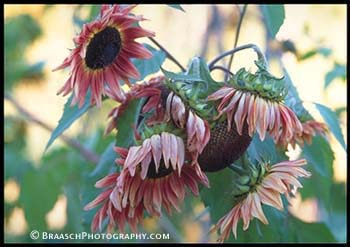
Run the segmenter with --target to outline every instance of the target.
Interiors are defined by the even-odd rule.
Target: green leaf
[[[259,134],[255,134],[250,145],[249,146],[247,150],[249,157],[260,162],[264,162],[268,161],[274,164],[285,160],[289,160],[285,153],[281,150],[278,150],[272,138],[268,136],[265,137],[264,141],[261,141],[258,135]]]
[[[324,88],[326,89],[336,78],[340,78],[345,81],[346,79],[346,69],[345,65],[340,64],[336,63],[335,64],[333,68],[333,69],[326,74],[325,79]]]
[[[45,152],[49,147],[55,140],[58,137],[78,119],[90,108],[90,100],[91,94],[89,89],[86,97],[84,105],[80,108],[76,105],[70,108],[70,106],[73,96],[71,95],[64,107],[63,114],[60,119],[58,125],[52,133],[50,138],[46,146]],[[146,60],[142,59],[134,59],[132,60],[134,64],[140,73],[140,80],[142,80],[148,75],[152,74],[156,72],[160,69],[161,64],[165,61],[165,54],[161,51],[154,48],[146,44],[143,45],[154,54],[153,55],[152,58]],[[136,80],[131,80],[132,83],[136,82]]]
[[[312,198],[316,197],[323,202],[326,208],[329,209],[331,201],[330,200],[332,183],[333,173],[333,166],[334,156],[333,152],[330,147],[328,142],[321,136],[314,136],[311,145],[304,144],[302,155],[307,159],[308,164],[305,168],[312,174],[310,178],[304,179],[302,180],[303,187],[300,191],[303,199],[308,198]]]
[[[342,106],[337,108],[336,107],[335,112],[338,118],[340,118],[340,115],[347,110],[347,107],[346,106]]]
[[[85,102],[81,108],[78,107],[78,105],[71,106],[72,98],[73,100],[73,95],[70,96],[70,97],[66,103],[63,110],[63,114],[60,119],[57,126],[52,133],[50,138],[45,148],[45,152],[49,147],[56,139],[58,137],[68,128],[79,118],[89,109],[90,105],[90,100],[91,94],[90,90],[89,90],[86,96]]]
[[[178,10],[180,10],[184,12],[186,11],[180,6],[182,5],[178,4],[167,4],[169,7],[174,8]]]
[[[315,103],[316,107],[320,113],[327,124],[330,130],[338,141],[341,144],[345,151],[346,151],[346,146],[343,135],[341,131],[341,130],[338,118],[336,113],[329,108],[321,104]]]
[[[113,165],[114,165],[114,162],[117,157],[117,155],[113,148],[115,146],[114,142],[112,143],[111,143],[103,153],[98,163],[95,168],[89,175],[92,177],[99,177],[106,174],[109,168]]]
[[[162,68],[161,69],[162,71],[165,76],[169,79],[176,81],[186,81],[188,82],[192,81],[196,82],[197,81],[205,81],[199,77],[200,76],[194,75],[190,75],[182,73],[174,73],[166,70]]]
[[[208,178],[210,183],[210,188],[202,188],[200,195],[203,201],[205,206],[210,208],[211,221],[216,222],[233,208],[233,201],[234,203],[232,192],[234,188],[233,182],[236,178],[235,174],[231,170],[227,168],[221,171],[213,173],[207,173]]]
[[[321,243],[328,242],[336,242],[336,240],[331,232],[327,226],[323,223],[307,223],[300,220],[294,217],[290,217],[289,221],[290,221],[291,226],[292,224],[295,232],[297,242],[309,243],[313,243],[317,242]]]
[[[275,37],[284,21],[285,17],[284,5],[275,4],[273,5],[261,5],[261,9],[264,19],[266,27],[269,33],[272,38],[276,38]]]
[[[335,212],[345,212],[346,210],[346,184],[342,182],[340,182],[332,184],[331,193],[332,211]]]
[[[43,230],[47,229],[45,220],[45,216],[53,207],[55,203],[60,192],[60,186],[55,179],[52,179],[52,173],[46,173],[39,170],[32,170],[25,174],[23,179],[21,182],[21,191],[20,195],[19,200],[23,208],[25,213],[25,217],[28,223],[29,229]]]
[[[155,73],[159,71],[161,66],[165,60],[166,56],[164,52],[160,50],[158,50],[147,44],[143,44],[145,48],[149,50],[152,54],[152,58],[148,59],[132,59],[133,64],[134,64],[140,73],[140,79],[138,80],[133,80],[135,79],[130,80],[132,83],[143,80],[145,77],[151,74]]]
[[[303,152],[307,160],[314,168],[320,175],[331,179],[333,174],[332,165],[333,165],[334,155],[332,150],[330,147],[328,142],[321,136],[317,136],[313,137],[311,145],[305,144],[303,148]]]
[[[143,105],[144,101],[144,99],[133,99],[129,104],[122,115],[118,120],[118,131],[116,137],[116,146],[123,147],[127,147],[133,143],[134,138],[134,134],[132,126],[133,125],[137,126],[137,122],[139,117],[139,114]]]
[[[299,57],[299,60],[305,60],[310,58],[318,54],[320,54],[324,56],[325,57],[329,57],[331,55],[332,51],[330,48],[322,47],[314,49],[313,49],[307,52]]]

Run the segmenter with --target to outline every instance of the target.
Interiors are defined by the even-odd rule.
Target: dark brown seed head
[[[119,31],[117,29],[110,27],[106,27],[105,29],[94,35],[87,47],[86,56],[85,60],[87,67],[94,70],[104,68],[108,66],[112,63],[119,53],[121,48],[121,39]]]
[[[201,169],[205,172],[215,172],[223,169],[229,166],[241,156],[245,151],[248,147],[252,139],[248,134],[248,127],[246,123],[244,126],[242,135],[239,135],[236,130],[234,124],[229,132],[227,130],[227,121],[217,124],[211,131],[211,137],[208,143],[201,154],[198,159]]]
[[[153,159],[151,162],[149,166],[148,171],[146,177],[149,178],[154,179],[164,177],[168,175],[172,172],[173,172],[173,168],[172,168],[171,164],[169,164],[169,168],[166,168],[164,163],[163,160],[164,159],[161,159],[160,164],[158,171],[159,172],[156,172],[155,165],[153,161]]]

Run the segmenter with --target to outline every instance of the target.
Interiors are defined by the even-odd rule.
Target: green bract
[[[158,134],[158,135],[162,133],[163,132],[167,132],[183,138],[184,140],[185,138],[185,134],[183,130],[183,129],[176,128],[171,122],[167,122],[165,123],[161,123],[152,125],[151,127],[144,125],[141,134],[141,140],[136,142],[137,145],[141,145],[144,140]]]
[[[228,82],[232,86],[237,89],[246,90],[252,93],[255,93],[262,97],[272,100],[277,101],[283,101],[288,92],[284,82],[284,78],[277,78],[270,74],[266,69],[265,65],[260,61],[255,61],[256,66],[257,65],[258,69],[255,74],[250,73],[250,72],[245,70],[245,68],[241,68]]]

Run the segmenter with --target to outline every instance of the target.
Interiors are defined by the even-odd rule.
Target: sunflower
[[[270,134],[276,143],[280,138],[288,142],[296,135],[300,134],[303,128],[295,113],[287,106],[283,103],[287,90],[282,79],[275,78],[266,71],[266,69],[257,63],[259,69],[254,75],[244,69],[239,70],[229,82],[207,97],[209,101],[220,101],[217,106],[218,115],[216,119],[221,117],[222,115],[226,115],[229,131],[234,121],[238,133],[242,136],[243,127],[246,122],[248,125],[248,134],[252,137],[255,132],[258,132],[260,139],[264,140],[267,133]]]
[[[161,216],[161,210],[163,206],[169,215],[173,208],[180,212],[180,203],[185,199],[185,189],[188,188],[195,196],[199,195],[198,183],[208,186],[208,180],[205,174],[200,172],[200,168],[192,165],[185,161],[185,146],[181,137],[163,131],[161,134],[155,134],[150,137],[143,140],[141,145],[133,146],[128,149],[117,147],[114,150],[121,156],[116,162],[122,166],[121,172],[109,175],[96,183],[96,187],[105,187],[106,189],[94,200],[85,206],[86,211],[100,204],[103,204],[95,216],[96,220],[93,221],[92,228],[95,231],[104,219],[108,216],[110,228],[116,226],[115,222],[123,221],[133,224],[140,221],[141,212],[146,211],[149,215],[158,217]],[[117,225],[121,231],[123,226]],[[135,227],[131,229],[135,232]]]
[[[122,81],[130,85],[129,78],[139,79],[140,75],[137,69],[130,60],[130,58],[147,59],[153,55],[140,44],[135,42],[135,38],[155,36],[153,32],[144,29],[135,25],[140,21],[145,19],[141,16],[134,16],[129,13],[134,5],[124,8],[118,5],[111,6],[103,5],[100,12],[100,18],[84,25],[80,34],[73,39],[76,47],[71,52],[70,56],[65,59],[61,65],[57,67],[54,71],[70,67],[70,76],[64,85],[57,93],[66,95],[72,91],[74,95],[71,105],[78,103],[79,107],[84,104],[87,92],[91,88],[91,98],[90,103],[101,106],[102,96],[107,94],[105,84],[118,101],[122,102],[126,98],[120,85]]]
[[[240,218],[243,220],[243,230],[247,230],[250,222],[253,218],[258,218],[263,224],[268,224],[268,221],[262,209],[262,204],[268,205],[281,210],[283,209],[283,205],[280,194],[284,194],[289,202],[290,198],[290,194],[296,193],[291,187],[299,188],[303,187],[297,178],[300,177],[308,177],[312,174],[300,167],[306,164],[306,159],[301,159],[299,160],[281,162],[272,166],[265,164],[261,164],[262,170],[267,172],[262,172],[257,182],[250,187],[250,191],[244,195],[227,214],[221,218],[211,230],[214,231],[219,229],[220,233],[219,242],[223,241],[229,237],[231,231],[233,232],[235,239],[237,236],[237,225]]]

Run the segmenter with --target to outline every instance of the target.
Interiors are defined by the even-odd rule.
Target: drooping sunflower
[[[302,188],[301,184],[298,180],[299,177],[310,177],[311,173],[300,167],[306,164],[306,160],[300,159],[301,160],[288,161],[284,161],[274,165],[260,164],[260,175],[254,178],[256,181],[250,184],[250,188],[248,192],[237,196],[239,198],[232,209],[215,224],[211,231],[219,230],[220,234],[218,241],[222,242],[229,237],[231,230],[235,238],[237,237],[237,226],[238,222],[242,217],[243,223],[243,230],[247,230],[250,222],[255,217],[265,224],[269,223],[262,209],[262,204],[271,206],[279,210],[283,210],[283,204],[281,198],[281,194],[285,195],[288,201],[290,201],[290,194],[296,193],[293,188]]]
[[[135,16],[128,13],[135,7],[134,5],[124,8],[118,5],[111,6],[107,5],[103,5],[101,9],[99,18],[91,22],[84,25],[81,32],[73,40],[76,47],[72,50],[70,55],[65,59],[61,65],[54,69],[54,71],[70,67],[70,76],[64,85],[57,93],[66,95],[72,91],[74,95],[72,105],[78,103],[80,108],[84,103],[89,88],[91,91],[91,104],[101,105],[102,95],[106,95],[106,85],[116,99],[121,102],[126,98],[120,85],[122,81],[128,84],[130,78],[138,79],[140,75],[137,69],[130,60],[130,58],[148,59],[153,55],[139,43],[134,40],[138,38],[154,36],[153,32],[144,29],[135,25],[140,21],[145,19],[141,16]]]
[[[275,142],[281,139],[288,142],[296,135],[300,135],[303,129],[302,125],[294,112],[287,106],[283,102],[286,95],[287,91],[282,78],[278,79],[269,74],[263,66],[256,62],[259,69],[255,74],[248,72],[243,69],[239,70],[228,83],[215,92],[208,96],[208,101],[216,101],[221,100],[217,106],[218,114],[217,118],[226,115],[229,130],[234,122],[238,132],[241,136],[244,124],[248,124],[248,132],[251,138],[256,131],[259,135],[260,139],[263,141],[267,133],[271,135]]]
[[[121,172],[109,175],[96,183],[96,187],[104,187],[107,189],[94,200],[87,205],[84,209],[88,210],[102,204],[102,206],[96,214],[95,219],[92,224],[92,230],[96,231],[106,217],[109,219],[109,229],[116,226],[115,222],[123,222],[123,224],[117,227],[122,231],[124,227],[124,222],[127,222],[131,225],[134,232],[136,231],[136,226],[140,221],[140,216],[145,210],[149,215],[158,217],[162,215],[161,210],[164,207],[168,214],[172,214],[172,207],[180,212],[180,203],[185,199],[186,187],[197,197],[199,194],[198,184],[208,185],[208,181],[204,173],[199,174],[200,168],[192,165],[185,161],[185,145],[180,137],[170,133],[163,132],[160,134],[156,134],[143,140],[141,145],[137,146],[133,146],[128,149],[116,147],[115,150],[121,157],[116,162],[122,166]]]

